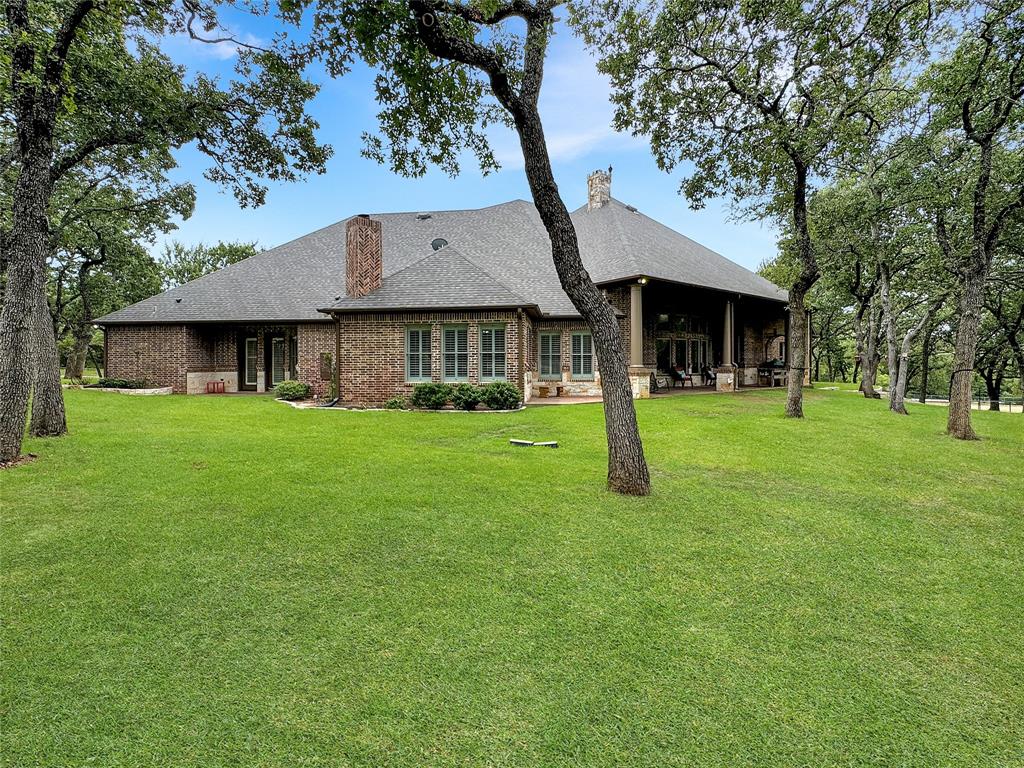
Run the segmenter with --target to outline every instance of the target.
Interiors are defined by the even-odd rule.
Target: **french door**
[[[268,334],[265,339],[266,363],[265,369],[267,378],[266,385],[268,391],[286,379],[285,356],[285,352],[287,340],[285,336]]]
[[[255,336],[243,336],[239,339],[239,389],[246,390],[257,390],[259,372],[258,368],[259,358],[259,339]]]

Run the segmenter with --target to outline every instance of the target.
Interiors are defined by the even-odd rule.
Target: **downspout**
[[[325,405],[328,407],[333,407],[340,401],[340,354],[341,350],[340,327],[340,316],[336,313],[331,315],[335,322],[335,353],[333,371],[334,398]]]
[[[518,347],[518,364],[519,378],[524,404],[527,398],[526,393],[527,382],[526,380],[524,338],[524,312],[520,306],[517,310],[518,327],[517,325]]]

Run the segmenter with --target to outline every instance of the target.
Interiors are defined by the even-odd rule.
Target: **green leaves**
[[[577,20],[592,47],[601,55],[601,69],[612,77],[617,127],[649,137],[655,158],[664,170],[686,169],[682,188],[692,206],[699,208],[708,197],[727,195],[742,205],[779,195],[790,199],[794,163],[804,166],[812,177],[828,175],[836,159],[862,148],[873,125],[885,119],[885,97],[893,92],[892,71],[912,56],[927,27],[920,15],[922,3],[901,4],[860,0],[840,6],[818,2],[803,4],[776,0],[757,2],[723,2],[719,0],[678,0],[657,4],[610,1],[574,6]]]
[[[168,288],[183,284],[255,255],[259,251],[255,242],[219,242],[211,247],[201,244],[187,246],[176,240],[165,246],[160,260],[163,277],[164,287]]]

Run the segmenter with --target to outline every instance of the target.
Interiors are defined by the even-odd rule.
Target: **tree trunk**
[[[91,328],[84,328],[80,326],[75,328],[74,337],[74,342],[71,350],[68,354],[65,370],[65,378],[77,382],[82,380],[87,362],[88,350],[92,335]]]
[[[802,406],[804,378],[808,368],[807,332],[809,319],[805,303],[806,294],[818,279],[819,271],[809,230],[807,210],[807,168],[796,154],[790,154],[794,169],[792,211],[801,270],[789,292],[789,310],[790,314],[788,346],[789,354],[789,368],[787,376],[787,399],[785,413],[788,418],[803,418]]]
[[[857,312],[854,317],[854,325],[857,353],[854,371],[854,380],[856,380],[857,369],[859,364],[861,378],[858,389],[868,398],[881,398],[875,390],[875,380],[878,360],[877,353],[877,303],[873,293],[869,298],[863,299]]]
[[[899,353],[896,340],[896,326],[892,305],[890,292],[891,284],[891,278],[888,264],[882,262],[880,269],[880,292],[881,322],[886,344],[886,356],[890,398],[894,382],[899,374]]]
[[[637,423],[627,364],[618,321],[610,304],[593,282],[583,264],[573,223],[559,193],[553,176],[540,117],[536,110],[527,110],[515,116],[525,162],[525,170],[535,205],[551,240],[553,260],[563,289],[592,331],[600,371],[608,448],[608,486],[615,492],[632,495],[647,495],[650,491],[650,479]]]
[[[954,349],[951,377],[947,433],[959,439],[970,440],[978,439],[971,423],[972,386],[987,271],[976,262],[965,276],[957,308],[959,320]]]
[[[890,373],[890,410],[898,414],[907,415],[905,404],[905,394],[909,376],[909,361],[913,340],[926,324],[930,324],[932,315],[938,308],[939,304],[937,303],[928,309],[916,325],[910,328],[904,336],[900,347],[899,358],[896,365],[898,372],[894,380]]]
[[[551,241],[552,257],[562,288],[591,330],[601,376],[608,451],[608,486],[612,491],[633,495],[650,494],[650,478],[639,432],[618,321],[606,297],[594,284],[582,262],[574,226],[554,180],[538,105],[548,38],[554,19],[550,7],[533,6],[521,14],[527,24],[523,72],[517,90],[500,62],[485,49],[469,43],[462,37],[449,35],[435,20],[436,7],[421,0],[409,0],[409,8],[417,19],[417,34],[434,56],[453,61],[460,61],[487,73],[492,93],[513,118],[525,161],[525,170],[534,203]]]
[[[860,389],[866,398],[880,399],[881,395],[876,391],[875,386],[879,362],[878,343],[878,330],[880,310],[877,303],[872,296],[868,310],[868,326],[866,331],[865,348],[861,364],[862,375]]]
[[[934,321],[930,318],[927,324],[922,340],[921,365],[920,392],[918,400],[925,405],[928,393],[928,383],[930,359],[932,338],[934,333]]]
[[[25,429],[33,366],[32,331],[38,302],[43,295],[46,253],[48,245],[47,203],[50,185],[49,157],[52,151],[47,145],[27,156],[20,169],[13,191],[12,221],[4,300],[0,316],[0,463],[13,461],[19,456]],[[44,320],[49,324],[48,312]]]
[[[804,371],[806,367],[806,332],[807,314],[804,302],[804,293],[795,287],[789,291],[789,306],[790,316],[788,345],[790,362],[787,378],[787,399],[785,413],[790,418],[803,418],[802,402]]]
[[[32,330],[33,342],[33,360],[34,364],[30,434],[36,437],[54,437],[66,434],[67,429],[61,382],[59,358],[50,315],[44,293],[40,291],[37,298]]]

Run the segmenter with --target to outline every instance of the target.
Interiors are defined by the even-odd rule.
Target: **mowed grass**
[[[534,408],[513,415],[298,411],[268,398],[133,397],[86,391],[67,392],[72,435],[55,441],[28,441],[38,460],[2,473],[2,762],[12,766],[1024,766],[1024,416],[974,413],[983,442],[961,443],[943,436],[945,409],[912,405],[910,418],[891,416],[884,403],[841,392],[808,392],[805,421],[782,418],[782,391],[647,400],[637,404],[655,487],[649,499],[621,498],[604,491],[603,419],[600,405]],[[510,448],[508,438],[558,439],[558,450]]]

